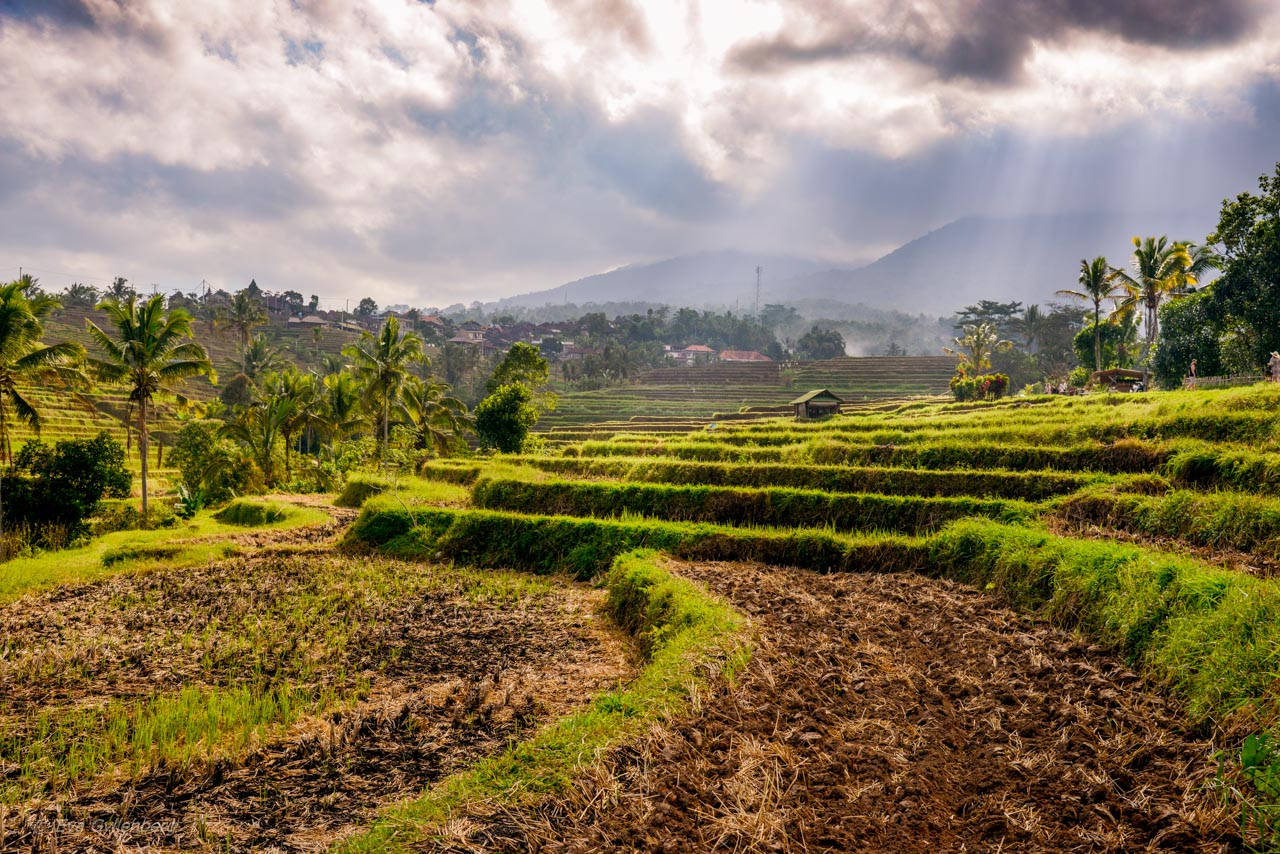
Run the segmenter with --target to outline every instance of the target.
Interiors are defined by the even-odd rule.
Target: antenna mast
[[[760,307],[761,281],[762,267],[758,265],[756,267],[756,289],[755,312],[758,324],[761,322]]]

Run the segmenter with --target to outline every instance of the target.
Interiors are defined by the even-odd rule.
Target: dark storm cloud
[[[94,23],[94,17],[86,4],[80,0],[0,0],[0,18],[9,17],[21,20],[39,20],[60,26],[92,27]]]
[[[810,28],[785,28],[775,36],[741,44],[727,57],[730,66],[753,72],[777,71],[788,67],[843,59],[862,54],[877,54],[906,59],[934,70],[941,77],[1007,82],[1017,78],[1035,40],[1056,41],[1078,31],[1115,35],[1132,44],[1180,49],[1192,49],[1232,43],[1248,34],[1265,10],[1260,0],[937,0],[925,6],[891,3],[877,9],[834,2],[825,3],[810,12]]]

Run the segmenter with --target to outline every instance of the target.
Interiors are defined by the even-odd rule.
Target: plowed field
[[[1212,745],[1180,729],[1178,712],[1112,657],[1066,633],[1037,624],[970,588],[911,575],[828,575],[750,566],[672,564],[682,574],[705,583],[754,619],[757,649],[743,679],[701,698],[697,712],[613,753],[575,793],[532,809],[475,816],[470,834],[443,844],[456,850],[567,852],[613,851],[974,852],[1160,851],[1207,852],[1239,850],[1238,826],[1207,788],[1216,773]]]
[[[581,586],[501,573],[481,574],[375,558],[334,556],[321,549],[289,548],[191,570],[127,575],[21,599],[0,611],[0,851],[322,851],[374,817],[379,808],[503,748],[545,721],[561,716],[630,675],[630,645],[598,614],[603,593]]]

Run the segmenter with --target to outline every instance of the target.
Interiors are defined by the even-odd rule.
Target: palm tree
[[[251,405],[238,409],[233,419],[227,421],[219,431],[220,435],[234,439],[243,444],[259,467],[268,485],[275,486],[274,454],[277,443],[284,433],[286,426],[296,415],[295,402],[286,397],[273,394],[263,394],[260,389]],[[272,386],[274,377],[270,375],[264,379],[264,386]]]
[[[316,380],[313,375],[291,369],[281,374],[274,375],[272,383],[264,389],[264,395],[286,399],[292,403],[292,412],[283,422],[280,429],[285,445],[286,480],[291,480],[291,450],[295,437],[319,422],[321,401]]]
[[[415,448],[419,450],[433,450],[440,455],[446,455],[455,445],[465,430],[470,429],[472,421],[463,402],[449,395],[450,386],[433,378],[423,379],[412,377],[406,382],[403,392],[403,400],[399,409],[399,420],[413,432]]]
[[[320,364],[320,375],[325,378],[345,372],[348,366],[343,358],[340,354],[332,353],[326,353],[321,357]]]
[[[108,296],[97,307],[106,313],[119,339],[114,339],[90,320],[86,319],[87,331],[107,358],[89,360],[101,380],[126,384],[130,390],[129,400],[137,409],[137,425],[141,458],[142,510],[144,517],[148,512],[148,434],[147,421],[152,400],[193,376],[205,375],[216,383],[216,373],[204,348],[193,341],[192,317],[180,308],[166,312],[164,297],[159,294],[141,300],[135,293],[122,300]],[[185,398],[177,396],[180,404],[185,404]]]
[[[266,322],[268,318],[266,310],[259,299],[255,298],[248,288],[236,293],[222,312],[218,320],[220,325],[236,330],[242,351],[248,346],[253,328]]]
[[[128,280],[122,277],[115,277],[111,285],[104,294],[104,298],[113,298],[120,302],[124,302],[128,297],[136,294],[136,291],[128,284]]]
[[[55,298],[34,292],[35,281],[25,278],[0,287],[0,460],[12,464],[10,422],[12,417],[27,424],[38,434],[42,426],[41,415],[33,401],[27,397],[22,388],[28,384],[58,385],[83,379],[79,366],[85,355],[82,347],[72,341],[46,346],[40,342],[43,332],[43,321],[59,304]]]
[[[353,361],[356,376],[363,385],[365,404],[369,411],[377,415],[382,429],[381,457],[384,465],[389,444],[389,431],[392,409],[409,375],[410,365],[426,362],[422,340],[416,335],[401,333],[398,319],[389,315],[377,336],[364,330],[357,343],[344,348],[343,353]]]
[[[1048,332],[1050,325],[1049,317],[1036,304],[1028,305],[1021,316],[1015,318],[1013,322],[1014,327],[1024,339],[1029,354],[1035,354],[1038,350],[1038,346]]]
[[[1093,301],[1094,307],[1095,371],[1102,371],[1100,322],[1101,312],[1101,303],[1115,295],[1117,288],[1115,271],[1110,267],[1104,256],[1099,256],[1090,261],[1082,259],[1078,281],[1081,290],[1064,289],[1056,291],[1057,295],[1074,297],[1082,300]]]
[[[943,347],[942,351],[948,355],[960,357],[960,366],[972,369],[974,374],[979,374],[990,367],[992,353],[1002,353],[1012,350],[1014,342],[1004,341],[996,331],[996,324],[980,323],[978,324],[965,324],[963,329],[964,335],[958,338],[951,338],[956,347]]]
[[[326,376],[323,381],[324,389],[324,408],[319,422],[330,443],[350,435],[365,423],[365,419],[360,409],[361,399],[361,390],[355,377],[347,371]]]
[[[288,365],[280,350],[270,344],[265,335],[259,334],[252,337],[242,351],[240,360],[231,362],[238,372],[242,373],[251,380],[256,380],[265,374],[282,370]]]
[[[998,333],[994,325],[989,323],[981,323],[976,325],[965,325],[961,328],[965,335],[953,339],[955,348],[944,347],[943,351],[948,354],[958,356],[961,360],[960,367],[969,367],[975,375],[987,368],[991,368],[990,356],[999,352],[1006,352],[1014,346],[1012,341],[999,339]]]
[[[1140,361],[1145,362],[1157,340],[1159,331],[1158,309],[1167,296],[1180,296],[1196,285],[1203,274],[1217,266],[1216,255],[1206,247],[1195,247],[1185,242],[1170,242],[1166,236],[1132,239],[1135,247],[1131,263],[1133,274],[1120,270],[1115,271],[1115,279],[1125,292],[1125,297],[1117,308],[1117,314],[1123,315],[1140,307],[1144,310],[1145,341]]]
[[[74,283],[65,290],[62,303],[68,307],[91,308],[98,302],[100,296],[96,288],[80,283]]]

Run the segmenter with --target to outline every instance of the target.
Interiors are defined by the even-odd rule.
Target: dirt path
[[[760,633],[755,659],[738,685],[704,698],[700,712],[608,757],[602,769],[570,797],[546,803],[536,810],[476,817],[480,829],[455,849],[554,852],[624,851],[1093,852],[1240,850],[1235,823],[1203,787],[1213,778],[1212,746],[1179,731],[1176,709],[1143,691],[1140,680],[1102,652],[1069,635],[1029,622],[969,588],[910,575],[820,576],[812,573],[729,565],[675,566],[751,613]]]

